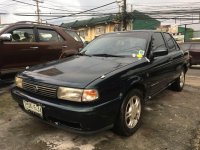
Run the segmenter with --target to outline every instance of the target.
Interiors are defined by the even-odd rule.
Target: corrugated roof
[[[62,23],[61,26],[67,28],[77,29],[83,27],[95,26],[96,25],[104,24],[118,21],[117,16],[118,15],[110,15],[108,16],[93,18],[87,20],[83,20],[67,23]],[[134,11],[130,13],[128,13],[129,19],[154,19],[149,16],[144,14],[144,13],[134,10],[136,11]]]
[[[116,21],[116,16],[114,15],[108,15],[110,16],[101,17],[93,18],[86,20],[82,20],[78,21],[78,20],[74,22],[66,23],[62,23],[61,26],[67,28],[76,28],[74,29],[82,27],[94,26],[95,25],[108,23]]]

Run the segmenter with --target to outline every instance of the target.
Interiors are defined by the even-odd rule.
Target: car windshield
[[[141,58],[144,56],[147,45],[147,39],[138,36],[134,37],[136,36],[119,35],[115,34],[115,36],[103,36],[98,38],[93,41],[88,45],[81,51],[82,54],[100,56],[113,56],[136,57]]]
[[[1,31],[7,27],[9,25],[0,25],[0,31]]]

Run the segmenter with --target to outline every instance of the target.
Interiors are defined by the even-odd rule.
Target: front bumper
[[[33,114],[29,112],[28,112],[24,109],[23,102],[23,100],[25,100],[42,106],[43,116],[42,120],[52,125],[62,128],[69,129],[73,129],[73,130],[78,132],[85,133],[95,132],[100,130],[109,128],[113,127],[113,125],[115,121],[119,111],[120,107],[120,99],[116,99],[108,102],[103,102],[105,103],[91,105],[91,104],[86,105],[74,103],[68,102],[70,103],[61,103],[60,100],[55,100],[57,99],[52,100],[26,92],[17,88],[14,88],[11,90],[12,96],[18,103],[21,108],[26,112],[30,114]]]

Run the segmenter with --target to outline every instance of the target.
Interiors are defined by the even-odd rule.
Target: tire
[[[179,78],[178,77],[172,85],[171,84],[171,89],[174,91],[181,92],[183,90],[185,83],[185,72],[186,71],[182,70],[180,75]]]
[[[135,133],[140,126],[141,124],[141,120],[143,113],[144,100],[143,99],[143,94],[140,90],[136,89],[134,89],[130,91],[124,99],[121,106],[119,115],[114,127],[114,132],[120,135],[125,136],[130,136]],[[133,107],[130,107],[131,106]]]

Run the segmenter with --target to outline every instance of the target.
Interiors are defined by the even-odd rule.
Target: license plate
[[[36,104],[23,100],[23,102],[25,110],[29,111],[39,116],[39,117],[43,117],[42,106]]]

